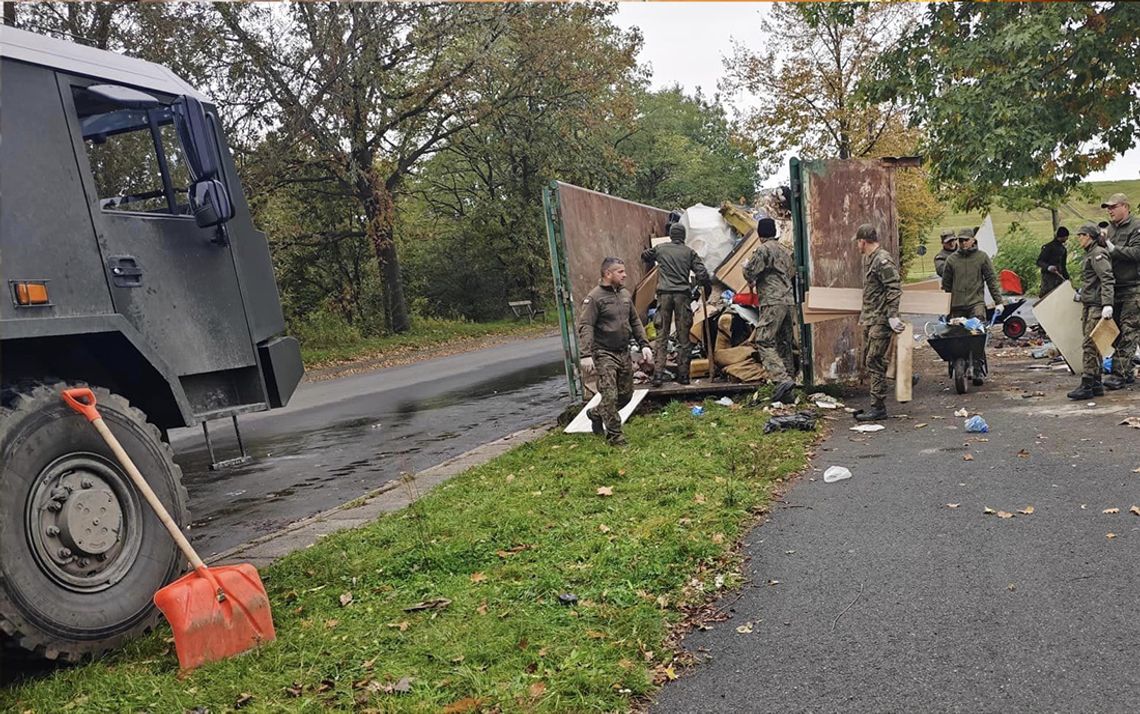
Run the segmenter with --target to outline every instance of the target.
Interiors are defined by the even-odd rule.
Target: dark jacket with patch
[[[942,277],[942,290],[951,293],[951,307],[969,307],[985,303],[985,287],[989,287],[990,292],[995,301],[1000,300],[1002,293],[989,255],[975,247],[968,250],[959,250],[947,260]]]
[[[626,289],[598,284],[583,301],[578,323],[579,347],[582,354],[588,355],[601,350],[613,352],[628,351],[631,338],[636,340],[639,346],[644,347],[649,345],[647,336],[636,310],[631,294]]]
[[[1041,269],[1042,283],[1042,294],[1047,293],[1065,281],[1071,279],[1067,269],[1067,248],[1063,242],[1054,239],[1042,246],[1036,264]],[[1058,273],[1053,273],[1048,270],[1049,266],[1054,266],[1058,269]]]
[[[657,292],[690,292],[690,272],[694,273],[698,285],[710,285],[710,277],[703,262],[693,249],[681,242],[672,241],[650,248],[642,253],[641,258],[646,264],[658,266]]]
[[[1106,248],[1093,243],[1086,252],[1082,264],[1082,285],[1080,295],[1082,304],[1097,306],[1113,305],[1115,298],[1115,281],[1112,262]]]

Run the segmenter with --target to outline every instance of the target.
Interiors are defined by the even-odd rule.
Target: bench
[[[522,301],[509,301],[508,304],[516,319],[520,319],[525,316],[531,321],[537,316],[541,315],[545,323],[545,309],[535,309],[531,300],[524,300]]]

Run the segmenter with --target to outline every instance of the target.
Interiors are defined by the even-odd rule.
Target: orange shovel
[[[189,561],[195,571],[158,590],[153,600],[172,626],[176,650],[181,669],[190,669],[205,663],[227,658],[274,639],[275,633],[267,594],[256,569],[248,564],[207,568],[97,411],[95,394],[88,388],[75,388],[62,391],[63,401],[93,424]]]

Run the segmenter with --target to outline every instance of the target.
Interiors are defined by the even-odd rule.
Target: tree
[[[931,167],[931,178],[941,193],[963,210],[986,209],[996,200],[1054,206],[1089,173],[1105,167],[1115,156],[1129,149],[1140,135],[1140,73],[1136,62],[1140,52],[1140,5],[1127,2],[1064,3],[961,3],[930,3],[921,19],[896,46],[882,56],[863,87],[871,100],[905,102],[913,122],[924,130],[923,148]]]
[[[757,104],[744,112],[748,128],[760,151],[762,165],[770,175],[789,152],[799,151],[803,158],[835,157],[842,159],[872,155],[877,142],[900,111],[895,102],[868,103],[855,93],[859,82],[881,53],[896,43],[910,10],[903,3],[775,3],[762,23],[763,48],[755,51],[750,44],[735,41],[733,56],[724,60],[726,75],[719,88],[730,94],[747,93]]]
[[[517,6],[406,3],[313,5],[296,2],[282,9],[219,4],[214,7],[247,63],[247,85],[259,85],[272,102],[264,107],[277,122],[277,131],[306,149],[293,155],[298,162],[290,173],[318,177],[352,199],[365,224],[365,233],[374,250],[382,281],[383,304],[388,327],[399,333],[411,327],[394,233],[396,197],[411,169],[465,127],[478,122],[494,106],[514,96],[511,86],[497,96],[484,96],[473,81],[494,58],[494,50],[507,28],[506,19],[519,11]]]
[[[903,108],[894,100],[876,101],[859,92],[860,85],[871,72],[880,55],[896,44],[914,13],[903,3],[776,3],[764,23],[766,50],[754,51],[742,43],[735,44],[733,58],[724,60],[727,74],[721,88],[728,92],[753,94],[758,106],[746,112],[748,129],[759,147],[762,164],[771,174],[789,152],[796,151],[804,158],[867,158],[914,155],[920,146],[920,132],[905,126]],[[926,168],[899,169],[895,177],[900,239],[900,258],[905,266],[913,257],[919,242],[943,211],[929,190]]]

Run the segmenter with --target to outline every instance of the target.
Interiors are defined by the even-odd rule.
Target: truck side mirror
[[[189,195],[190,203],[197,225],[202,228],[220,225],[233,218],[234,212],[232,202],[224,184],[216,179],[199,180],[190,186]]]

